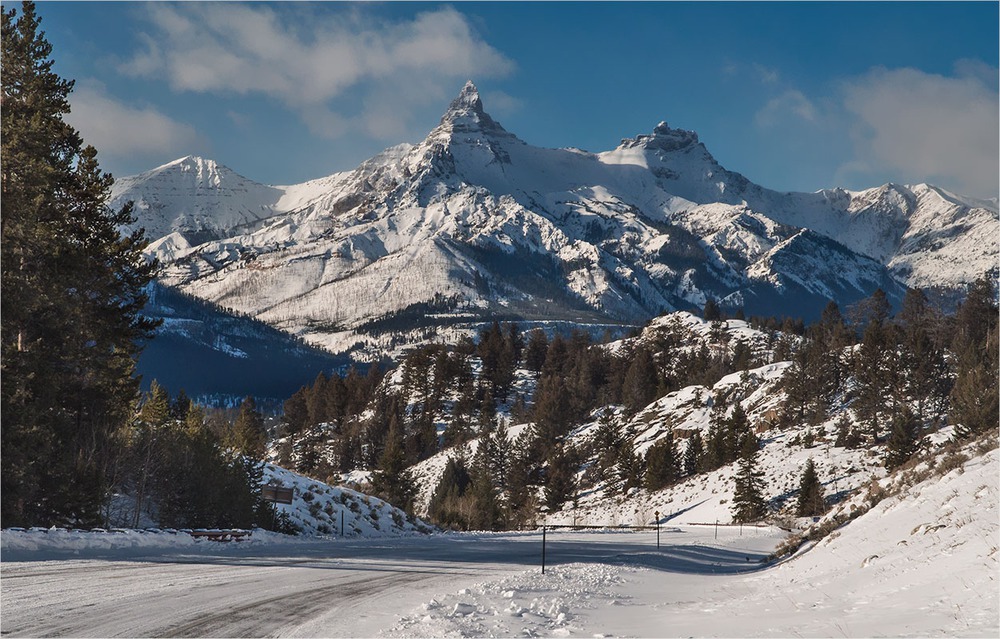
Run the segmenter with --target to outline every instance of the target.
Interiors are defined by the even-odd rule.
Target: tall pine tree
[[[767,513],[767,508],[763,497],[764,477],[763,472],[759,470],[757,463],[758,443],[755,437],[749,437],[744,439],[738,462],[738,469],[734,479],[735,486],[732,510],[734,521],[742,523],[757,521],[763,518]]]
[[[809,458],[805,466],[800,480],[799,493],[797,504],[797,515],[802,516],[811,516],[820,515],[825,509],[825,503],[823,489],[817,473],[812,458]]]
[[[2,254],[0,347],[2,351],[2,457],[0,479],[3,525],[97,524],[109,489],[108,472],[120,450],[118,434],[129,420],[139,387],[134,377],[134,357],[156,324],[141,315],[156,264],[145,261],[141,252],[147,242],[141,230],[122,237],[117,229],[134,221],[130,205],[114,211],[105,205],[114,179],[100,170],[93,147],[85,146],[79,134],[64,121],[73,84],[52,71],[51,47],[40,30],[34,3],[24,2],[20,16],[14,8],[2,13],[2,190]]]

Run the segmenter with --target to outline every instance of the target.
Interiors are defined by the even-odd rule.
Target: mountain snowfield
[[[471,81],[447,109],[439,124],[420,144],[394,146],[352,170],[294,186],[259,186],[210,160],[187,157],[115,184],[113,205],[134,199],[140,224],[153,239],[147,251],[164,262],[161,281],[201,298],[254,317],[334,351],[376,357],[387,352],[384,323],[396,319],[403,333],[419,317],[425,324],[423,339],[448,326],[467,326],[496,315],[529,321],[564,320],[579,323],[641,323],[665,311],[702,306],[708,296],[749,313],[813,317],[830,298],[844,307],[881,287],[898,300],[905,285],[954,291],[996,266],[1000,231],[996,203],[973,201],[928,185],[888,185],[858,192],[777,193],[720,166],[694,133],[659,124],[651,134],[623,140],[617,149],[601,153],[532,147],[504,129],[486,111]],[[405,334],[396,341],[423,341]]]

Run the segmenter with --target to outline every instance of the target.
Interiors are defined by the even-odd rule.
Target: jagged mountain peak
[[[123,179],[128,180],[138,179],[140,180],[161,179],[165,176],[176,175],[186,183],[192,183],[196,186],[203,187],[217,187],[224,181],[232,181],[253,183],[249,179],[242,176],[226,166],[212,159],[194,155],[187,155],[159,166],[137,176],[131,176]]]
[[[639,147],[651,150],[657,150],[672,151],[684,149],[699,144],[699,139],[696,132],[682,129],[671,128],[666,121],[660,121],[654,128],[652,134],[641,134],[634,138],[624,138],[618,148],[622,149],[635,148]]]
[[[507,135],[511,135],[484,110],[483,103],[476,85],[470,79],[463,87],[460,93],[451,103],[441,119],[438,129],[458,133],[467,133],[482,132]]]

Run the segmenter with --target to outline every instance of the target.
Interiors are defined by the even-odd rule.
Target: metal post
[[[742,533],[743,523],[741,520],[740,525],[740,536],[742,536]]]
[[[543,536],[542,559],[542,568],[541,570],[542,574],[545,574],[545,564],[546,542],[546,527],[543,523]]]
[[[344,537],[344,512],[342,508],[341,513],[341,522],[340,529],[341,537]]]
[[[657,548],[660,549],[660,524],[659,511],[653,511],[656,518],[657,543]]]
[[[718,518],[715,523],[715,538],[717,541],[718,535]]]

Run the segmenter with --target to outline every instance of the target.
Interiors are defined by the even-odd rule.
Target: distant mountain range
[[[908,285],[952,293],[988,271],[997,275],[999,225],[996,201],[977,201],[928,185],[886,185],[858,192],[835,189],[809,193],[783,193],[766,189],[719,165],[694,133],[659,123],[651,134],[623,140],[616,149],[602,153],[532,147],[504,129],[485,109],[471,81],[450,105],[438,125],[420,144],[394,146],[350,171],[292,186],[264,186],[210,160],[189,156],[116,183],[112,205],[134,200],[139,224],[153,240],[147,249],[164,263],[160,282],[250,317],[330,350],[373,360],[404,345],[431,339],[453,339],[458,331],[499,316],[531,323],[566,322],[588,326],[638,324],[667,311],[700,308],[709,297],[744,313],[814,318],[830,298],[845,307],[882,287],[897,302]]]

